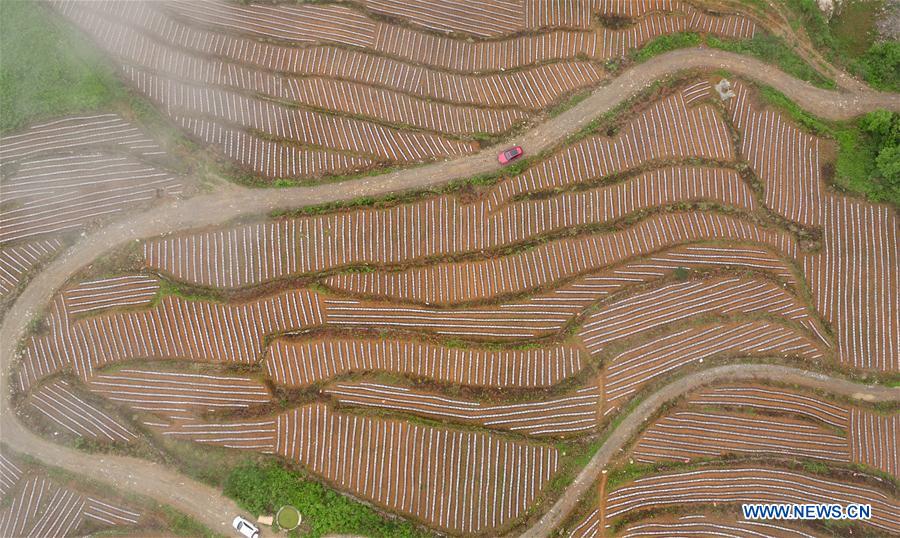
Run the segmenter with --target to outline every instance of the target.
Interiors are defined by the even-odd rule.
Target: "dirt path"
[[[80,240],[33,279],[6,314],[0,329],[0,439],[16,450],[73,472],[87,474],[125,489],[145,494],[188,513],[215,530],[225,532],[228,522],[238,509],[234,504],[210,488],[146,461],[129,458],[91,455],[56,445],[37,437],[24,428],[9,410],[7,383],[17,344],[34,314],[49,303],[53,293],[76,271],[110,250],[131,241],[185,229],[223,224],[235,218],[261,214],[278,209],[286,209],[439,185],[449,181],[492,171],[497,168],[494,149],[458,159],[341,183],[302,188],[257,190],[228,185],[213,193],[174,202],[115,221]],[[668,53],[628,69],[573,108],[525,133],[514,141],[522,145],[528,154],[534,154],[555,145],[596,117],[608,111],[654,81],[688,68],[724,69],[774,87],[788,95],[804,108],[822,117],[839,120],[846,119],[876,108],[888,108],[900,111],[900,96],[869,91],[853,93],[822,90],[788,76],[773,67],[751,58],[711,49],[688,49]],[[577,481],[561,500],[580,495]]]
[[[740,364],[717,367],[688,375],[665,386],[642,401],[616,428],[598,451],[560,498],[536,524],[523,534],[523,538],[533,538],[547,536],[564,522],[566,517],[593,484],[601,472],[625,445],[639,433],[647,421],[666,403],[702,386],[718,382],[737,380],[760,381],[774,381],[817,389],[867,402],[900,401],[900,388],[872,387],[810,371],[776,365],[754,364]]]

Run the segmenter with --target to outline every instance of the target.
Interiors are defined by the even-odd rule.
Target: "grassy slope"
[[[781,38],[761,31],[751,39],[737,40],[725,40],[710,36],[707,40],[708,45],[715,48],[748,55],[776,65],[784,72],[821,88],[832,89],[836,87],[835,83],[821,74],[813,67],[794,52],[790,48]]]
[[[44,7],[34,2],[22,0],[3,0],[0,4],[0,132],[19,128],[33,121],[69,114],[93,111],[105,107],[125,95],[124,87],[115,77],[97,50],[73,28],[64,26]]]
[[[874,43],[877,36],[875,25],[878,10],[882,8],[884,3],[882,0],[854,0],[843,4],[838,14],[828,24],[834,38],[849,55],[856,57],[863,55]]]
[[[752,56],[776,66],[786,73],[819,87],[829,89],[835,88],[835,83],[824,76],[798,55],[779,37],[762,32],[750,39],[735,40],[718,38],[712,35],[704,36],[690,31],[658,36],[630,54],[635,61],[641,62],[663,53],[677,49],[698,46],[705,43],[709,47]]]
[[[631,55],[638,62],[646,61],[650,58],[669,51],[677,49],[697,46],[701,44],[702,39],[699,34],[692,32],[681,32],[677,33],[658,36],[648,42],[641,48],[633,51]]]
[[[896,41],[875,42],[874,22],[883,3],[881,0],[856,1],[845,5],[844,9],[830,21],[826,21],[814,0],[782,0],[795,17],[794,25],[798,27],[802,26],[812,42],[830,61],[842,66],[859,76],[874,88],[889,91],[900,91],[900,42]]]

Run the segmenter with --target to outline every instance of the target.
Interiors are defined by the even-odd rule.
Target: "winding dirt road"
[[[212,529],[225,533],[238,508],[215,490],[153,463],[133,458],[91,455],[48,442],[25,429],[10,410],[8,379],[16,348],[32,316],[49,302],[53,293],[76,271],[98,257],[127,242],[186,229],[222,224],[236,218],[274,211],[434,186],[495,170],[497,166],[493,149],[463,158],[336,184],[300,188],[257,190],[231,185],[222,187],[216,192],[170,203],[113,222],[82,239],[46,267],[28,285],[3,319],[0,335],[0,439],[16,451],[26,453],[39,460],[169,504],[197,518]],[[880,107],[900,111],[900,96],[870,91],[838,92],[815,88],[755,59],[711,49],[684,49],[665,54],[626,70],[571,109],[523,134],[515,140],[531,155],[552,147],[599,115],[610,110],[656,80],[689,69],[722,69],[777,88],[810,112],[825,118],[843,120]],[[648,402],[665,401],[691,383],[703,383],[709,373],[703,371],[672,384],[650,398],[623,423],[555,506],[528,532],[529,536],[545,535],[561,521],[606,462],[602,455],[616,451],[607,447],[635,432],[641,421],[633,416],[648,409]],[[826,389],[841,393],[851,390],[847,382],[797,370],[793,373],[799,381],[820,382]],[[783,379],[785,372],[773,366],[732,366],[732,373],[751,372],[770,379]],[[878,389],[852,385],[852,391],[877,397]],[[889,393],[892,400],[898,399],[896,390]]]

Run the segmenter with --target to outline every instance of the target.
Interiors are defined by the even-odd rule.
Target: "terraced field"
[[[830,535],[820,527],[785,525],[787,521],[744,520],[739,510],[726,508],[730,503],[751,502],[847,502],[852,495],[881,505],[888,515],[863,522],[888,535],[896,533],[898,522],[894,516],[898,500],[891,483],[867,471],[847,471],[835,478],[822,473],[823,463],[846,469],[849,464],[864,464],[856,469],[880,470],[896,476],[895,428],[898,414],[853,406],[810,392],[773,385],[750,383],[717,385],[694,390],[647,425],[615,465],[647,465],[637,479],[609,482],[603,477],[599,482],[599,498],[582,509],[582,515],[569,523],[571,537],[596,537],[613,529],[625,536],[693,536],[716,535],[741,536],[807,536]],[[796,461],[820,461],[803,465],[802,469],[819,469],[815,475],[797,471]],[[664,465],[692,464],[687,471],[673,472]],[[703,505],[717,507],[714,513],[704,513]]]
[[[490,186],[399,203],[269,219],[148,239],[139,248],[143,270],[75,281],[58,294],[38,331],[27,340],[14,380],[28,414],[68,436],[121,444],[135,443],[136,431],[107,410],[117,408],[160,437],[269,454],[294,461],[331,486],[447,533],[488,535],[513,528],[547,496],[547,487],[568,463],[559,443],[583,444],[640,394],[670,378],[711,363],[750,358],[861,373],[896,373],[898,256],[894,210],[843,198],[823,187],[816,138],[795,126],[780,111],[763,107],[750,84],[736,82],[737,96],[723,103],[712,87],[715,77],[673,83],[652,102],[637,105],[609,129],[585,135]],[[747,385],[704,388],[648,425],[627,453],[637,464],[686,463],[729,456],[858,464],[897,476],[897,416],[774,387]],[[879,490],[746,461],[744,466],[651,476],[603,493],[600,504],[572,526],[575,535],[591,535],[627,516],[624,534],[729,532],[752,535],[756,526],[717,517],[632,523],[633,514],[675,503],[740,502],[752,490],[774,501],[820,501],[824,489],[873,502],[882,513],[870,525],[894,533],[896,498]],[[121,19],[124,27],[181,28],[195,20],[213,37],[236,21],[272,19],[243,33],[242,41],[268,36],[267,46],[303,39],[274,16],[301,24],[307,7],[232,7],[213,18],[188,3],[110,9],[61,3],[64,12],[88,25],[92,17]],[[365,6],[316,6],[354,18],[390,9],[410,21],[403,31],[436,24],[429,14],[386,2]],[[209,41],[190,39],[191,47],[229,47],[224,34]],[[362,54],[359,44],[342,42],[340,53]],[[784,482],[799,485],[789,498],[781,494]],[[462,20],[447,38],[466,32]]]
[[[623,536],[708,536],[716,535],[739,536],[824,536],[832,534],[801,527],[795,522],[745,520],[734,507],[743,502],[803,503],[864,503],[872,505],[873,517],[862,524],[872,532],[895,534],[899,523],[896,517],[897,497],[869,483],[827,479],[801,472],[774,468],[734,465],[729,468],[705,468],[700,470],[665,473],[636,479],[602,495],[602,506],[591,512],[573,527],[571,536],[580,538],[602,536],[612,528],[620,529]],[[703,513],[703,506],[717,506],[716,512],[707,514]],[[880,516],[873,516],[876,505],[882,512]],[[666,510],[668,514],[654,515],[654,511]]]
[[[606,60],[623,57],[657,37],[685,30],[731,38],[751,37],[758,24],[739,14],[712,14],[683,2],[643,2],[625,7],[607,2],[552,2],[529,0],[522,2],[356,2],[345,5],[236,4],[215,0],[196,2],[95,2],[60,0],[50,4],[115,58],[125,78],[183,129],[234,164],[264,178],[315,178],[352,173],[371,168],[436,160],[474,152],[484,137],[503,135],[550,106],[607,78]],[[607,28],[594,18],[599,15],[629,17],[629,28]]]
[[[73,536],[96,532],[125,532],[143,524],[141,513],[126,505],[82,493],[69,487],[60,485],[44,473],[36,472],[4,455],[0,455],[0,475],[3,486],[0,490],[0,497],[3,501],[3,508],[0,512],[0,533],[4,536]]]
[[[632,449],[632,458],[641,462],[672,460],[690,461],[697,458],[716,457],[731,453],[744,454],[769,454],[781,457],[798,457],[848,463],[860,463],[896,476],[897,464],[896,437],[897,413],[884,414],[832,402],[820,396],[773,387],[744,385],[740,386],[721,386],[701,391],[686,398],[686,405],[670,412],[648,427]]]
[[[0,184],[2,188],[4,209],[0,217],[0,299],[8,299],[26,278],[63,249],[64,241],[81,232],[127,210],[150,204],[159,198],[180,195],[185,187],[184,180],[165,169],[163,158],[166,153],[160,145],[139,128],[115,114],[98,114],[71,117],[34,125],[20,132],[0,135]]]
[[[486,536],[516,533],[542,516],[617,424],[659,388],[723,363],[787,364],[832,376],[884,380],[900,372],[900,246],[896,208],[857,200],[828,186],[834,143],[807,131],[749,80],[731,79],[732,96],[715,89],[724,73],[690,71],[661,82],[552,147],[493,177],[374,203],[361,198],[343,207],[249,218],[145,238],[79,272],[35,315],[9,375],[17,418],[57,442],[180,462],[186,453],[225,473],[246,454],[266,454],[337,491],[442,534]],[[748,8],[675,0],[475,0],[304,2],[50,0],[45,7],[103,49],[134,95],[148,100],[171,127],[196,141],[206,174],[272,186],[326,181],[472,155],[556,115],[633,64],[635,51],[659,38],[689,32],[726,39],[747,39],[767,30]],[[847,528],[888,535],[900,533],[896,408],[783,385],[731,381],[692,389],[651,418],[613,455],[591,494],[559,530],[574,536],[814,536],[823,528],[802,523],[745,521],[737,512],[740,502],[866,502],[874,518]],[[0,299],[11,296],[73,237],[128,211],[192,192],[190,180],[171,172],[165,145],[116,114],[97,113],[50,120],[1,138]],[[143,532],[142,514],[0,455],[0,536]]]
[[[823,479],[797,472],[763,468],[739,468],[713,469],[675,473],[640,479],[609,493],[606,500],[606,518],[609,520],[653,506],[658,507],[677,505],[747,502],[805,503],[814,502],[838,502],[843,503],[862,502],[873,505],[873,517],[866,524],[889,533],[896,533],[900,523],[897,516],[898,501],[872,485],[858,485]],[[876,506],[880,515],[875,515]]]

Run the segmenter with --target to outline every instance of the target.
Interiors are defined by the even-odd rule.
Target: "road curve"
[[[28,285],[3,318],[0,337],[0,439],[13,449],[76,473],[88,474],[95,478],[171,505],[193,516],[214,530],[223,531],[238,507],[213,489],[149,462],[126,457],[92,455],[57,445],[36,436],[21,425],[9,408],[9,373],[17,345],[33,315],[50,302],[53,293],[79,269],[110,250],[131,241],[180,230],[221,224],[240,217],[262,214],[276,209],[287,209],[434,186],[494,170],[497,166],[493,149],[462,158],[335,184],[284,189],[251,189],[230,184],[216,192],[170,203],[114,221],[78,241],[61,256],[46,266]],[[515,140],[531,155],[552,147],[596,117],[612,109],[654,81],[687,69],[722,69],[771,86],[788,95],[802,107],[824,118],[843,120],[877,108],[887,108],[900,111],[900,96],[877,92],[842,92],[823,90],[793,78],[763,62],[736,54],[710,49],[684,49],[664,54],[630,68],[596,90],[586,99],[574,107],[523,134]],[[577,495],[580,482],[576,481],[560,502]],[[558,512],[552,510],[546,517],[553,519]]]
[[[665,386],[645,399],[623,419],[555,504],[528,530],[522,534],[522,538],[534,538],[547,536],[555,529],[562,525],[565,519],[596,480],[600,473],[623,447],[641,431],[647,421],[666,403],[700,387],[718,382],[738,380],[745,381],[774,381],[816,389],[866,402],[900,401],[900,388],[889,388],[881,386],[868,386],[810,371],[783,366],[766,364],[735,364],[716,367],[690,374]]]

